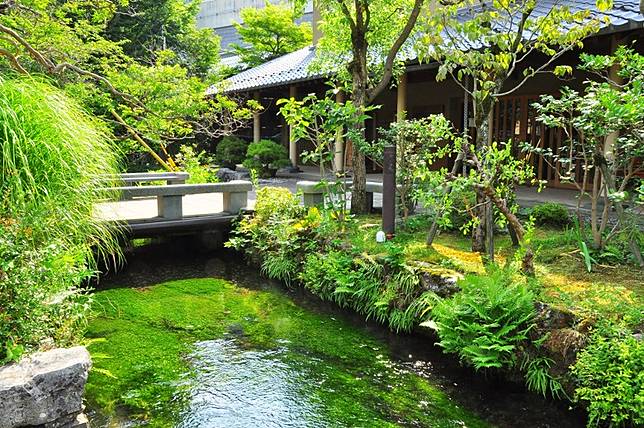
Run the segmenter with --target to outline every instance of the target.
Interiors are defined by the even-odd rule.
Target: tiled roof
[[[321,76],[308,72],[309,65],[315,57],[315,50],[313,46],[309,46],[267,62],[258,66],[239,73],[226,80],[223,88],[224,92],[236,92],[282,85],[283,84],[312,79]],[[214,87],[210,87],[206,94],[212,94],[218,90]]]
[[[223,91],[230,93],[279,86],[300,81],[317,79],[324,76],[309,71],[309,66],[315,58],[315,48],[310,46],[291,53],[240,73],[227,79],[224,83]],[[644,27],[644,16],[640,13],[640,0],[614,0],[613,9],[602,14],[609,18],[609,24],[603,24],[602,32],[608,33]],[[540,0],[536,8],[534,16],[545,16],[554,5],[569,7],[573,12],[581,10],[592,10],[596,16],[600,15],[596,8],[595,0]],[[408,48],[403,50],[404,59],[414,59]],[[462,10],[462,18],[465,19],[472,14],[473,10]],[[212,94],[218,90],[214,87],[210,87],[207,92]]]

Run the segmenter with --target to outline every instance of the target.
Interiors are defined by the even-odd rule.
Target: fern
[[[516,365],[516,351],[518,346],[528,339],[528,333],[534,326],[535,311],[533,304],[533,295],[525,285],[512,283],[512,272],[498,270],[487,276],[468,276],[460,283],[462,291],[454,296],[439,303],[432,312],[432,316],[436,323],[440,339],[439,345],[447,352],[458,354],[461,360],[477,369],[490,368],[512,367]]]

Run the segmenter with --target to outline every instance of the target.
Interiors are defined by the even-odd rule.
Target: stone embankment
[[[89,426],[87,418],[84,414],[83,395],[91,363],[90,355],[85,348],[80,346],[66,349],[58,349],[37,353],[23,359],[19,362],[0,367],[0,428],[12,428],[34,426],[46,428],[84,428]]]

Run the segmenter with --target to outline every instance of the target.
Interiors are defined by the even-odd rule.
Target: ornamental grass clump
[[[100,175],[117,173],[117,154],[101,125],[95,121],[63,93],[46,82],[32,78],[0,78],[0,361],[18,359],[21,353],[44,344],[48,346],[73,342],[87,306],[77,286],[91,275],[95,267],[95,253],[104,256],[119,254],[116,231],[94,217],[94,203],[108,195],[100,189],[106,185]]]

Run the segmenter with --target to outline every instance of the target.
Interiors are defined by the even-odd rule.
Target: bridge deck
[[[152,197],[147,198],[140,198],[124,201],[111,201],[98,204],[96,208],[96,216],[101,219],[106,220],[141,220],[157,218],[158,212],[157,199]],[[185,217],[216,214],[223,211],[223,195],[218,193],[205,193],[203,194],[187,195],[183,197],[183,212]]]
[[[175,234],[187,234],[205,230],[215,229],[225,231],[229,231],[233,220],[238,216],[225,213],[218,213],[220,214],[204,215],[190,217],[186,217],[176,220],[166,220],[158,217],[144,220],[135,220],[119,221],[123,226],[127,235],[133,238],[143,238]]]
[[[135,238],[150,237],[176,233],[189,233],[201,230],[212,229],[227,229],[236,215],[232,215],[223,211],[223,195],[219,193],[187,195],[183,197],[183,204],[184,218],[177,220],[167,220],[157,216],[158,210],[156,198],[142,198],[125,201],[104,202],[97,205],[96,210],[96,216],[100,219],[112,222],[125,222],[128,226],[128,234]],[[249,206],[254,205],[254,201],[249,199]]]

